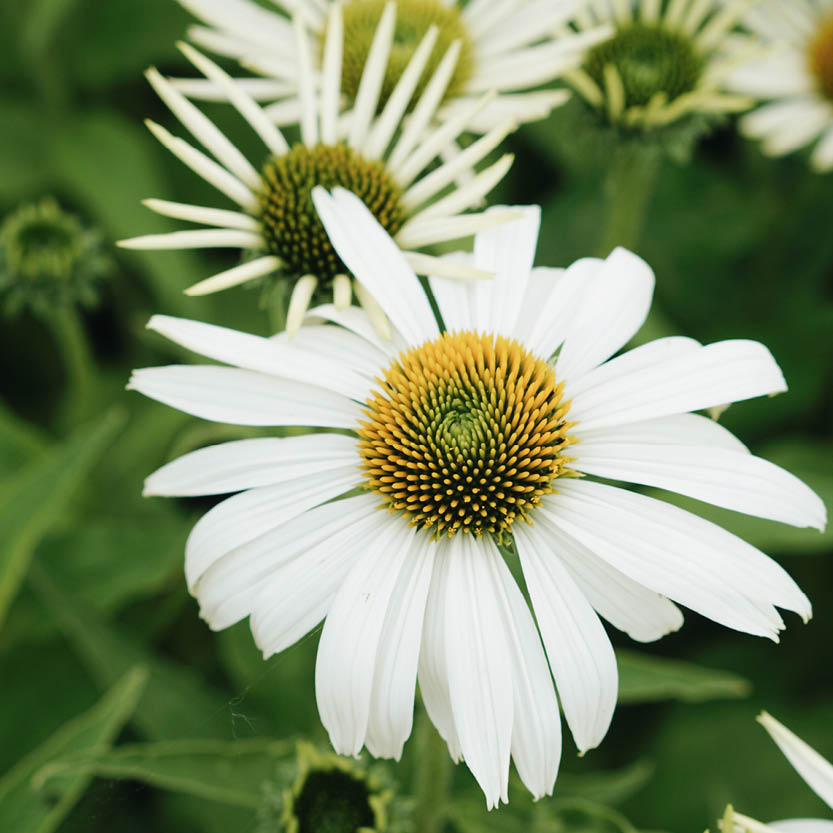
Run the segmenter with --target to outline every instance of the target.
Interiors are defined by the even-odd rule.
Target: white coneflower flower
[[[747,97],[725,91],[726,75],[748,55],[749,41],[732,33],[736,23],[753,0],[637,0],[594,0],[573,22],[579,32],[592,31],[603,25],[613,25],[613,36],[587,49],[580,67],[564,77],[607,122],[637,129],[661,128],[689,116],[710,116],[741,111],[753,104]]]
[[[535,797],[552,792],[562,743],[552,671],[568,724],[581,752],[597,745],[607,732],[618,694],[615,656],[599,615],[637,640],[651,641],[682,626],[677,601],[726,626],[775,639],[783,624],[775,605],[810,617],[810,602],[782,568],[766,555],[715,525],[654,498],[578,476],[589,475],[669,489],[732,509],[801,526],[824,526],[825,509],[814,493],[792,475],[751,453],[720,424],[687,412],[785,390],[782,374],[765,346],[746,340],[703,345],[689,338],[663,338],[611,359],[639,329],[648,312],[655,278],[643,260],[619,248],[607,260],[583,259],[566,270],[532,269],[541,210],[521,207],[522,218],[478,234],[473,255],[449,255],[496,274],[494,280],[469,283],[430,278],[445,329],[439,328],[426,295],[402,254],[358,198],[344,190],[315,189],[315,203],[340,257],[379,302],[392,324],[392,339],[381,339],[361,310],[320,306],[293,343],[285,335],[264,339],[192,321],[155,316],[148,325],[181,345],[232,366],[175,366],[136,370],[130,388],[204,419],[251,425],[305,425],[340,430],[299,437],[245,440],[201,449],[164,466],[146,482],[147,495],[236,494],[207,513],[192,530],[186,550],[186,577],[208,623],[217,630],[247,617],[265,657],[285,649],[325,620],[318,651],[315,688],[321,717],[337,752],[398,757],[411,730],[416,678],[427,710],[456,760],[465,759],[492,807],[506,798],[510,757]],[[499,544],[518,555],[540,632],[500,550]]]
[[[379,105],[384,105],[402,73],[429,33],[434,32],[425,67],[418,81],[417,92],[426,86],[449,48],[456,47],[448,84],[440,98],[455,111],[474,102],[485,92],[495,91],[500,94],[468,126],[469,131],[486,132],[509,117],[521,122],[543,118],[567,97],[564,91],[538,89],[577,64],[582,49],[599,34],[579,36],[571,32],[556,41],[550,34],[588,0],[475,0],[465,3],[442,0],[301,0],[291,3],[275,3],[282,11],[265,9],[250,0],[179,0],[188,9],[209,26],[193,27],[188,34],[194,41],[219,54],[232,57],[265,77],[246,81],[253,95],[273,103],[265,109],[278,125],[298,120],[303,92],[298,71],[301,51],[284,8],[303,16],[311,26],[303,48],[312,58],[314,68],[326,77],[326,44],[333,7],[341,7],[344,31],[344,93],[348,109],[359,105],[363,68],[370,59],[382,20],[391,18],[390,33],[386,35],[386,55]],[[225,99],[224,91],[216,85],[184,81],[181,88],[191,96]]]
[[[833,0],[764,0],[747,13],[745,24],[771,47],[769,53],[759,60],[738,69],[729,77],[735,91],[771,101],[742,119],[740,127],[747,136],[762,140],[764,153],[775,156],[782,155],[817,142],[811,157],[811,165],[819,172],[833,170]]]
[[[509,215],[462,213],[476,204],[499,182],[511,165],[513,156],[506,154],[458,188],[454,178],[483,160],[516,125],[512,119],[505,120],[452,159],[435,165],[436,158],[466,127],[491,97],[487,95],[429,129],[449,77],[457,47],[451,47],[424,90],[404,130],[400,123],[437,33],[427,35],[407,66],[381,113],[375,116],[393,20],[390,13],[381,24],[377,44],[365,67],[357,104],[345,120],[346,142],[339,141],[339,91],[342,62],[341,8],[337,4],[331,11],[325,58],[325,78],[320,93],[313,87],[310,56],[301,24],[296,25],[301,91],[300,142],[291,146],[247,93],[216,64],[186,44],[179,45],[187,58],[218,86],[263,141],[270,155],[258,171],[200,110],[155,70],[148,71],[148,80],[175,115],[215,159],[150,121],[148,126],[157,138],[188,166],[238,205],[237,212],[150,199],[145,203],[156,212],[212,228],[145,236],[121,242],[123,247],[143,249],[234,247],[257,255],[190,288],[186,293],[196,295],[211,293],[275,273],[289,275],[295,282],[288,315],[288,330],[296,331],[316,290],[329,293],[340,308],[350,303],[351,283],[312,205],[311,190],[316,185],[347,187],[363,201],[402,248],[413,269],[424,274],[440,269],[449,276],[465,279],[489,277],[478,270],[417,252],[421,247],[469,236]],[[370,307],[383,330],[385,325],[372,298],[358,290],[359,301]]]
[[[768,713],[763,712],[758,719],[798,773],[815,793],[833,810],[833,765],[807,744]],[[833,820],[809,819],[798,819],[773,822],[766,825],[734,811],[732,820],[738,833],[797,833],[833,833]]]

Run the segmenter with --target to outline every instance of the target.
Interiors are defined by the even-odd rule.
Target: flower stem
[[[604,233],[599,246],[599,256],[606,257],[617,245],[633,250],[638,246],[646,215],[653,193],[661,158],[659,149],[645,146],[633,141],[619,146],[612,156],[604,184],[604,198],[609,210]]]
[[[268,318],[269,329],[271,334],[276,334],[285,330],[288,309],[287,288],[285,280],[278,280],[270,289],[267,295],[264,299]]]
[[[432,724],[424,708],[418,713],[417,724],[417,763],[414,786],[416,800],[414,829],[422,833],[440,833],[445,823],[453,773],[451,759],[446,744]]]
[[[83,421],[90,412],[90,402],[93,361],[83,324],[77,310],[69,305],[54,308],[47,317],[66,374],[65,387],[65,403],[62,417],[70,427]]]

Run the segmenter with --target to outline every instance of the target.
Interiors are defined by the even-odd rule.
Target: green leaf
[[[627,651],[617,651],[619,670],[619,703],[638,703],[674,699],[689,702],[700,702],[716,699],[745,697],[750,693],[751,687],[748,681],[732,673],[704,668],[689,663]]]
[[[36,428],[15,414],[4,405],[0,404],[0,478],[6,479],[10,474],[31,461],[33,457],[43,451],[47,444],[46,440]],[[4,487],[0,483],[0,491]]]
[[[65,510],[93,466],[110,443],[125,420],[120,412],[111,412],[108,416],[78,434],[27,467],[3,490],[4,506],[0,521],[0,618],[1,624],[26,572],[33,552],[41,537]]]
[[[259,739],[245,739],[234,741],[191,740],[125,745],[103,754],[73,756],[52,766],[41,774],[61,780],[65,774],[81,770],[104,778],[137,780],[162,789],[189,794],[201,798],[253,809],[261,806],[269,784],[273,783],[277,764],[295,752],[293,742]]]
[[[152,652],[137,639],[104,621],[74,595],[68,592],[41,568],[39,564],[34,564],[30,575],[31,581],[50,612],[58,622],[82,660],[102,686],[107,686],[128,667],[140,662],[149,669],[149,681],[135,716],[135,723],[149,739],[201,738],[231,738],[237,731],[250,732],[250,725],[256,721],[259,729],[263,728],[258,718],[248,706],[214,688],[190,669]]]
[[[138,666],[128,672],[92,709],[68,722],[43,744],[18,763],[0,782],[0,829],[16,833],[49,833],[57,828],[86,788],[92,776],[84,770],[67,775],[58,786],[47,786],[37,773],[56,760],[69,754],[104,751],[108,749],[136,706],[147,678],[147,672]]]
[[[630,765],[619,770],[591,772],[584,774],[560,773],[557,782],[557,796],[564,798],[581,798],[609,806],[615,806],[630,798],[648,783],[656,768],[649,761],[637,761]]]

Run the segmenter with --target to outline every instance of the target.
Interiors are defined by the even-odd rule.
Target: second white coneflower
[[[185,43],[179,46],[192,63],[217,86],[264,142],[270,156],[258,170],[196,106],[155,70],[148,71],[149,81],[179,120],[209,152],[214,159],[151,121],[147,123],[152,132],[174,154],[238,206],[234,211],[155,200],[145,203],[157,213],[209,226],[205,229],[139,237],[120,243],[127,248],[152,249],[227,247],[244,251],[244,262],[190,287],[188,294],[207,294],[271,275],[286,276],[293,284],[287,328],[294,333],[314,295],[331,295],[337,307],[350,304],[352,283],[314,210],[310,192],[316,185],[344,187],[358,195],[402,248],[415,271],[465,279],[489,277],[477,270],[417,252],[423,247],[468,236],[507,217],[464,211],[479,203],[509,169],[513,157],[505,155],[457,188],[454,180],[481,162],[516,125],[508,118],[450,160],[436,165],[438,158],[491,99],[488,94],[431,128],[461,47],[458,41],[450,46],[417,100],[407,121],[402,124],[437,37],[437,28],[430,28],[377,115],[377,107],[391,51],[395,20],[392,5],[381,20],[359,86],[355,107],[345,116],[341,111],[344,41],[341,7],[335,4],[330,12],[321,89],[317,89],[303,23],[296,21],[301,106],[300,141],[292,146],[255,101],[215,63]],[[383,333],[388,325],[371,296],[357,283],[354,290]]]

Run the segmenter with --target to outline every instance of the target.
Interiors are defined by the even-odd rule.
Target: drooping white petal
[[[396,356],[407,347],[407,343],[397,331],[392,332],[390,339],[381,338],[365,310],[356,306],[352,306],[341,309],[332,304],[323,304],[308,311],[308,323],[314,323],[321,321],[330,321],[356,335],[388,357]]]
[[[388,518],[378,511],[378,499],[372,494],[362,494],[313,509],[283,528],[288,533],[302,521],[309,525],[309,531],[320,529],[321,533],[311,543],[306,540],[303,548],[293,547],[292,555],[273,567],[251,601],[251,627],[255,642],[266,658],[294,644],[322,621],[328,612],[337,591],[366,548],[367,541],[376,536]],[[332,526],[340,518],[341,526]]]
[[[546,537],[535,528],[529,529],[518,523],[514,535],[526,583],[556,683],[563,710],[579,751],[583,753],[599,744],[608,730],[615,706],[618,692],[618,674],[612,646],[597,615],[548,544]]]
[[[426,535],[418,533],[394,588],[385,618],[376,662],[366,740],[367,748],[373,756],[400,759],[405,742],[412,730],[417,669],[424,618],[437,544]]]
[[[203,419],[240,425],[265,426],[294,425],[353,429],[361,417],[361,408],[346,397],[314,386],[246,370],[216,366],[173,365],[134,370],[128,388]]]
[[[582,304],[569,325],[556,366],[556,377],[567,379],[576,378],[609,358],[632,338],[643,324],[650,307],[654,285],[654,274],[645,261],[625,249],[617,248],[602,263],[583,294]]]
[[[186,454],[163,466],[145,480],[143,496],[159,496],[178,497],[223,494],[274,484],[303,476],[355,464],[358,473],[360,462],[355,439],[343,435],[320,433],[294,437],[246,439],[205,447]]]
[[[357,484],[357,475],[353,465],[340,469],[308,475],[271,486],[256,488],[236,495],[223,501],[201,517],[189,535],[185,556],[185,573],[190,590],[211,565],[228,553],[293,519],[310,509],[345,493]]]
[[[833,833],[833,821],[813,819],[798,819],[773,822],[769,827],[777,833]]]
[[[246,369],[310,384],[359,400],[364,400],[368,389],[367,381],[355,374],[348,364],[333,356],[324,361],[313,353],[298,346],[256,336],[235,330],[191,320],[162,315],[154,315],[146,326],[173,341],[208,358]]]
[[[714,343],[694,350],[684,349],[671,355],[648,343],[612,360],[580,378],[576,384],[567,379],[564,396],[572,400],[571,417],[581,422],[586,429],[606,427],[722,405],[754,397],[786,391],[786,384],[779,368],[768,349],[760,343],[744,340],[732,340]]]
[[[599,429],[591,439],[586,437],[571,450],[571,466],[576,470],[607,479],[619,480],[670,490],[719,506],[752,515],[804,527],[824,528],[826,517],[825,505],[813,491],[792,474],[766,460],[750,455],[745,449],[740,451],[718,448],[673,437],[651,438],[642,441],[617,437],[617,428]]]
[[[511,657],[501,622],[501,611],[497,594],[499,583],[497,559],[501,558],[495,549],[469,535],[461,534],[451,540],[447,566],[445,607],[446,647],[450,703],[463,757],[485,795],[488,808],[496,807],[501,800],[508,801],[508,775],[512,735],[514,700]]]
[[[439,332],[424,291],[397,246],[358,197],[342,188],[335,189],[332,196],[319,186],[313,190],[313,201],[332,243],[341,258],[360,283],[364,285],[410,344],[417,345],[438,336]]]
[[[518,774],[535,799],[552,794],[561,757],[561,730],[559,709],[551,674],[538,632],[526,601],[502,558],[498,555],[495,562],[498,581],[502,589],[498,594],[502,609],[504,627],[512,666],[511,674],[514,686],[514,707],[511,752]]]
[[[369,718],[374,677],[382,631],[395,588],[405,564],[413,552],[416,532],[399,518],[392,517],[367,544],[365,551],[345,579],[338,591],[326,619],[319,644],[316,665],[316,698],[321,720],[329,734],[332,745],[339,754],[358,756],[365,742]]]
[[[554,523],[631,579],[726,626],[742,631],[775,639],[783,624],[774,606],[796,611],[806,620],[811,614],[810,602],[780,565],[755,548],[719,527],[662,501],[595,482],[576,480],[559,484],[559,492],[546,500],[540,510]]]
[[[663,596],[650,590],[634,581],[610,565],[539,513],[535,523],[536,528],[540,527],[550,550],[558,556],[578,587],[599,615],[637,641],[644,642],[654,641],[680,628],[683,623],[683,616],[679,608]]]
[[[765,711],[758,719],[792,765],[810,787],[829,807],[833,810],[833,765],[810,746]]]

